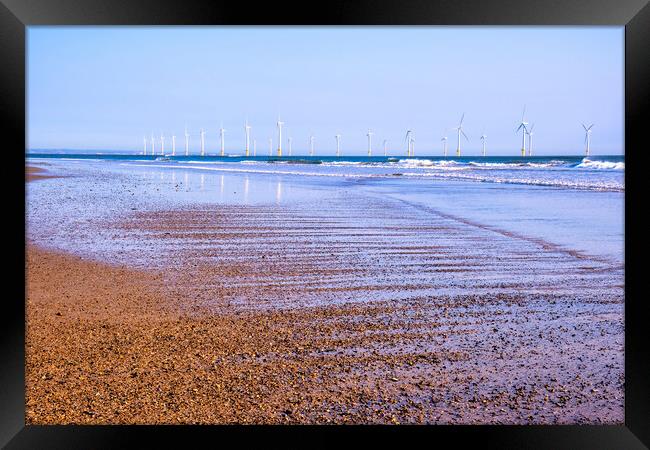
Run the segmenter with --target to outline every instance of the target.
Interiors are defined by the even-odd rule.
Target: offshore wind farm
[[[389,148],[387,138],[382,141],[383,154],[373,155],[372,138],[376,133],[369,128],[366,132],[366,157],[352,151],[350,156],[341,152],[341,134],[334,134],[334,144],[317,153],[314,146],[316,138],[312,132],[308,133],[307,145],[293,152],[293,137],[287,137],[284,153],[282,132],[285,124],[279,116],[275,122],[277,147],[274,152],[273,138],[269,138],[269,154],[257,157],[255,146],[251,155],[250,143],[255,130],[248,118],[243,121],[243,149],[238,144],[227,145],[223,123],[215,131],[218,141],[211,151],[209,144],[206,150],[205,129],[199,129],[197,137],[200,146],[197,153],[191,153],[188,144],[191,134],[185,126],[186,147],[185,156],[177,156],[175,150],[175,135],[172,135],[172,151],[165,151],[164,132],[160,136],[160,145],[156,148],[152,133],[151,145],[148,151],[146,136],[144,137],[142,151],[131,154],[105,153],[106,157],[128,160],[153,160],[158,163],[164,162],[196,165],[200,163],[232,163],[232,167],[223,166],[224,170],[252,171],[251,164],[259,164],[258,171],[273,172],[268,164],[285,164],[281,170],[285,173],[304,173],[304,165],[310,165],[314,174],[326,176],[404,176],[408,177],[471,180],[487,182],[553,186],[601,190],[623,190],[624,157],[615,155],[589,157],[593,124],[580,123],[584,132],[584,149],[564,155],[533,156],[533,140],[535,125],[525,119],[526,109],[524,105],[521,118],[513,129],[513,143],[521,132],[521,150],[511,150],[512,155],[488,156],[485,128],[477,139],[481,145],[474,155],[461,155],[461,142],[471,142],[464,129],[465,112],[461,116],[457,126],[449,128],[457,133],[455,156],[449,157],[447,153],[447,136],[442,137],[443,151],[435,150],[433,143],[420,155],[416,157],[414,130],[406,129],[402,147]],[[55,157],[55,153],[33,152],[33,156]],[[75,156],[73,151],[57,153],[67,159]],[[211,166],[212,171],[222,166]],[[81,157],[87,158],[92,152]]]
[[[31,424],[403,424],[624,424],[625,156],[623,133],[622,29],[611,27],[372,27],[252,27],[76,28],[28,27],[28,130],[26,154],[26,423]],[[130,69],[163,60],[170,64],[156,73]]]
[[[525,119],[526,106],[515,132],[521,131],[522,138],[521,145],[521,157],[532,156],[532,144],[534,124],[530,125]],[[414,151],[414,130],[407,129],[404,141],[407,147],[405,153],[400,149],[393,149],[391,154],[409,157],[415,156]],[[469,139],[462,126],[465,116],[464,112],[457,127],[452,129],[457,131],[457,140],[456,157],[461,157],[461,134],[469,143]],[[241,150],[226,154],[225,145],[225,130],[222,123],[219,129],[220,143],[220,156],[241,156]],[[252,126],[246,118],[244,125],[245,145],[243,153],[246,157],[250,156],[250,143]],[[584,155],[589,157],[593,123],[588,127],[581,123],[585,133],[585,142]],[[277,157],[282,158],[282,128],[285,123],[278,118],[276,125],[278,134],[277,139],[278,144]],[[156,154],[152,136],[152,144],[149,156],[169,156],[164,150],[164,136],[161,132],[161,142],[160,153]],[[367,139],[367,156],[372,158],[372,137],[375,133],[369,128],[366,134]],[[487,136],[484,129],[479,138],[482,144],[480,156],[487,157],[485,142]],[[340,134],[335,135],[336,145],[334,155],[341,157],[340,146]],[[309,156],[315,156],[313,147],[314,135],[310,133],[309,138]],[[205,156],[204,141],[204,131],[202,128],[199,133],[201,141],[201,156]],[[442,156],[447,158],[446,136],[442,138],[444,144]],[[188,141],[189,137],[186,126],[185,130],[186,142],[186,156],[189,155]],[[384,156],[388,156],[388,150],[387,146],[388,140],[384,139],[383,144]],[[175,136],[172,136],[172,149],[171,156],[175,156]],[[289,156],[292,156],[291,145],[292,137],[288,137],[287,142],[289,150]],[[143,150],[140,154],[147,156],[146,136],[145,138]],[[433,157],[437,152],[431,149],[428,155]],[[528,144],[528,153],[525,152]]]

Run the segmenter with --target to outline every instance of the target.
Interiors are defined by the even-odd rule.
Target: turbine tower
[[[311,134],[309,139],[310,145],[310,156],[313,156],[314,154],[314,138],[313,134]]]
[[[463,130],[462,125],[464,118],[465,113],[463,113],[463,114],[460,121],[458,127],[454,129],[457,131],[457,143],[456,156],[459,157],[461,156],[460,140],[461,132],[464,137],[465,137],[467,141],[469,141],[468,137],[466,135]]]
[[[226,129],[223,128],[223,123],[221,123],[220,130],[220,146],[221,144],[220,151],[220,156],[225,156],[225,133]]]
[[[187,126],[185,126],[184,137],[185,135],[185,156],[188,156],[189,154],[189,135],[187,131]]]
[[[273,149],[272,137],[270,137],[269,140],[269,157],[273,156],[272,155]]]
[[[387,154],[387,144],[388,140],[384,139],[383,141],[383,145],[384,155],[386,158]]]
[[[176,136],[174,135],[172,135],[172,156],[175,156],[176,142]]]
[[[480,138],[482,142],[482,156],[485,157],[486,155],[486,141],[487,135],[486,135],[483,133],[480,137]]]
[[[292,156],[292,138],[290,137],[288,137],[288,152],[289,156]]]
[[[281,121],[280,117],[278,117],[277,125],[278,131],[278,149],[277,151],[278,157],[282,157],[282,150],[281,146],[282,138],[282,127],[285,123]]]
[[[528,157],[532,156],[532,151],[533,145],[532,147],[533,141],[533,134],[534,134],[533,130],[535,125],[533,123],[527,133],[529,140]]]
[[[336,142],[336,156],[339,157],[340,157],[340,139],[341,135],[339,134],[334,135]]]
[[[443,143],[443,154],[446,159],[447,156],[447,142],[448,138],[447,136],[443,136],[441,140]]]
[[[164,136],[161,132],[160,140],[161,138],[161,155],[165,156],[164,155]]]
[[[155,144],[154,135],[152,131],[151,136],[151,144],[152,156],[155,156]]]
[[[368,156],[371,157],[372,155],[371,138],[374,133],[369,129],[368,130],[367,136],[368,138]]]
[[[205,156],[205,133],[204,129],[202,129],[200,130],[201,148],[201,156]]]
[[[411,148],[412,130],[407,130],[405,138],[405,142],[407,142],[407,156],[409,157],[413,156],[411,154]]]
[[[524,108],[522,114],[522,118],[518,128],[516,129],[517,133],[521,128],[522,130],[522,143],[521,156],[524,157],[526,156],[525,145],[525,138],[527,131],[527,127],[525,126],[529,124],[525,121],[525,115],[526,107],[524,104]]]
[[[585,131],[585,142],[586,146],[585,151],[585,155],[588,156],[590,155],[590,146],[591,134],[591,130],[594,125],[593,123],[588,127],[583,124],[582,125]]]
[[[250,131],[252,127],[249,125],[247,120],[246,118],[245,128],[244,126],[245,132],[245,156],[247,157],[249,156],[250,138]]]
[[[143,155],[145,155],[146,157],[147,151],[147,141],[146,136],[143,136],[143,145],[144,143],[143,151]]]

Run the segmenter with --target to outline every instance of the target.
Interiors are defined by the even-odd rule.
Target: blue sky
[[[465,112],[464,128],[470,140],[462,142],[464,155],[480,154],[480,135],[485,131],[489,155],[519,155],[521,136],[514,133],[525,103],[527,121],[535,124],[534,152],[539,155],[582,154],[584,135],[580,122],[593,123],[592,154],[622,154],[624,141],[624,27],[29,27],[27,40],[28,98],[28,149],[85,149],[141,152],[143,135],[165,133],[168,146],[173,133],[181,149],[183,127],[188,127],[192,152],[199,151],[199,128],[205,128],[207,152],[218,152],[220,123],[226,130],[226,152],[239,153],[244,148],[244,120],[248,117],[259,154],[267,154],[270,136],[277,147],[276,121],[279,113],[284,121],[283,140],[292,136],[294,154],[307,153],[309,134],[314,133],[316,154],[335,154],[335,134],[340,133],[342,154],[366,154],[368,127],[374,131],[373,147],[377,152],[386,138],[390,154],[406,153],[405,130],[414,129],[416,155],[436,155],[442,152],[441,136],[449,136],[449,149],[456,148],[456,132],[444,130],[455,126]]]

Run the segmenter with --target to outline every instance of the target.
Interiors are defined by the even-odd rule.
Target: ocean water
[[[452,158],[424,157],[317,157],[299,156],[280,158],[258,157],[202,157],[194,155],[161,159],[143,155],[83,154],[61,153],[29,153],[26,161],[41,164],[52,171],[69,177],[44,180],[28,185],[28,233],[32,239],[56,242],[70,251],[74,243],[65,225],[72,220],[80,227],[98,218],[109,219],[111,214],[127,214],[134,210],[169,210],[197,203],[289,205],[316,211],[324,207],[323,199],[340,198],[342,202],[350,195],[391,200],[392,204],[445,214],[477,225],[551,243],[572,251],[622,264],[624,260],[624,190],[625,164],[623,156],[563,157],[474,157]],[[47,227],[40,228],[38,206],[52,200],[54,196],[60,209],[48,212]],[[129,192],[120,192],[120,177],[128,178]],[[96,183],[101,179],[106,186],[99,196]],[[61,229],[52,230],[52,216],[56,223],[62,224]],[[87,203],[97,204],[94,208],[86,208]]]
[[[558,187],[563,188],[624,192],[624,156],[594,156],[590,157],[570,156],[532,157],[474,157],[447,158],[426,156],[420,157],[368,157],[296,156],[279,158],[263,156],[254,157],[232,156],[168,156],[164,158],[138,155],[100,154],[74,154],[62,151],[58,153],[29,153],[27,158],[39,158],[73,160],[97,160],[118,162],[143,163],[151,167],[169,167],[243,173],[268,173],[292,175],[367,178],[386,177],[445,179],[495,183],[519,184]]]

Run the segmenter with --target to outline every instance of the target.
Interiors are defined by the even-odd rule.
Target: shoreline
[[[522,264],[581,287],[590,276],[598,281],[596,266],[551,249],[539,249],[535,243],[518,240],[432,212],[425,216],[413,209],[390,210],[388,200],[373,200],[368,211],[378,211],[371,228],[351,225],[367,199],[351,199],[331,213],[328,232],[321,234],[323,218],[282,206],[210,207],[177,210],[136,212],[120,222],[101,225],[129,235],[146,261],[160,249],[183,248],[143,271],[129,264],[109,264],[46,248],[28,241],[26,265],[27,313],[26,420],[28,424],[295,423],[560,424],[623,423],[622,299],[596,290],[578,295],[555,292],[553,278],[544,285],[532,274],[538,294],[529,295],[524,281],[504,289],[486,280],[449,296],[438,287],[491,271],[503,285],[504,274]],[[565,274],[568,268],[581,271],[574,279]],[[298,230],[287,236],[285,224]]]
[[[558,161],[549,156],[535,157],[541,162],[513,160],[507,157],[485,157],[495,162],[487,162],[481,157],[464,157],[458,161],[454,158],[447,159],[442,157],[420,156],[413,158],[399,158],[394,162],[384,161],[386,157],[376,157],[381,161],[353,156],[341,159],[333,156],[323,157],[322,161],[316,157],[307,157],[315,160],[307,164],[298,157],[278,159],[263,157],[249,159],[242,156],[222,157],[213,155],[202,157],[197,155],[171,157],[170,161],[157,161],[136,155],[91,155],[99,159],[128,161],[132,166],[169,168],[236,174],[251,174],[320,177],[343,177],[352,179],[393,180],[398,178],[444,182],[486,183],[500,185],[506,184],[518,187],[564,189],[579,192],[598,192],[625,193],[624,178],[624,161],[612,162],[606,158],[619,158],[615,155],[601,155],[606,160],[590,162],[591,166],[575,170],[569,161],[577,157],[557,157],[567,159],[567,167],[557,165]],[[62,161],[50,155],[50,161]],[[351,171],[339,170],[344,167],[348,169],[357,168]],[[540,166],[550,170],[540,170]],[[619,163],[623,166],[616,168]]]
[[[33,164],[25,165],[25,170],[26,180],[24,181],[28,182],[42,179],[59,178],[60,176],[53,175],[49,175],[46,169]]]

